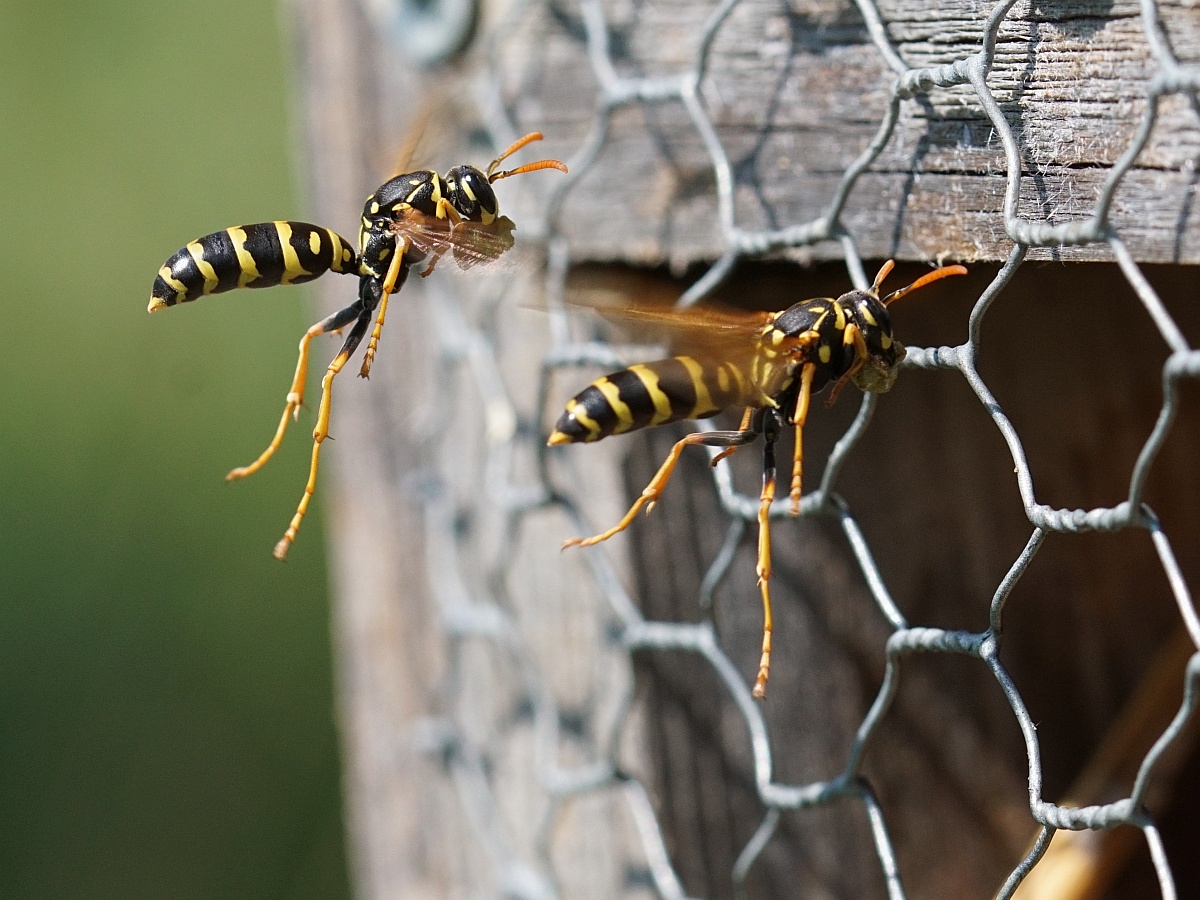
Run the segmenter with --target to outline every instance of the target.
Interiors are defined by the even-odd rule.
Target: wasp
[[[493,183],[515,175],[551,168],[567,172],[565,163],[549,158],[500,172],[500,163],[543,135],[535,131],[517,140],[482,171],[471,165],[454,166],[444,176],[430,169],[395,175],[365,199],[356,247],[332,230],[302,222],[278,221],[233,227],[195,239],[170,257],[157,273],[148,308],[150,313],[204,296],[245,287],[256,288],[308,282],[327,272],[359,276],[357,300],[311,326],[300,340],[298,361],[281,420],[269,445],[254,462],[228,472],[227,482],[256,473],[281,446],[290,420],[298,420],[304,397],[310,342],[318,335],[350,329],[323,377],[308,481],[294,517],[274,549],[274,557],[283,560],[299,529],[315,489],[321,443],[328,437],[333,381],[371,328],[359,376],[368,377],[377,349],[390,296],[402,287],[411,269],[418,266],[425,277],[447,252],[461,269],[496,259],[513,246],[514,223],[500,214]]]
[[[738,431],[693,432],[676,443],[651,481],[616,526],[592,537],[567,539],[563,547],[595,545],[624,530],[643,507],[648,513],[662,495],[683,450],[692,444],[723,448],[712,460],[712,466],[742,446],[764,438],[756,570],[764,613],[761,657],[752,695],[763,700],[770,669],[772,618],[769,585],[771,570],[769,511],[776,495],[776,439],[789,422],[794,429],[794,450],[790,489],[791,515],[799,515],[802,488],[803,432],[812,397],[832,383],[829,406],[849,381],[865,392],[882,393],[891,389],[906,351],[893,335],[888,306],[905,295],[942,278],[968,272],[962,265],[944,266],[881,298],[880,287],[895,264],[890,259],[882,266],[869,290],[852,290],[836,298],[806,299],[780,312],[751,313],[729,310],[624,309],[613,317],[670,333],[678,344],[689,345],[693,353],[636,365],[599,378],[569,401],[549,437],[548,445],[597,441],[609,436],[688,419],[706,419],[728,409],[745,409]]]

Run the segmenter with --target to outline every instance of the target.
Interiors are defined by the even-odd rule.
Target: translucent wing
[[[681,309],[662,301],[615,302],[610,299],[588,299],[574,303],[594,311],[606,320],[620,327],[639,341],[658,342],[667,345],[674,354],[694,355],[717,361],[743,363],[757,352],[761,345],[763,330],[776,314],[764,311],[748,311],[714,304]]]
[[[469,269],[476,265],[493,263],[514,247],[515,224],[503,215],[488,224],[464,220],[452,225],[448,220],[429,216],[412,209],[405,209],[399,213],[392,227],[397,236],[406,238],[413,247],[434,261],[449,253],[460,269]]]
[[[430,85],[420,105],[408,121],[404,133],[404,139],[396,151],[391,163],[388,180],[422,167],[419,162],[446,140],[445,129],[440,127],[442,120],[450,113],[446,90]]]

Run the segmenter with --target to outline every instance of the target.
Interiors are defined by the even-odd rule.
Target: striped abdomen
[[[152,288],[150,311],[241,287],[255,288],[307,282],[329,271],[357,274],[358,260],[353,247],[333,231],[306,222],[276,221],[233,227],[205,236],[191,242],[171,257],[160,270]]]
[[[598,379],[569,401],[549,439],[550,444],[596,441],[607,436],[681,420],[708,418],[729,407],[762,405],[763,400],[759,391],[738,367],[728,362],[720,363],[680,356],[630,367]]]

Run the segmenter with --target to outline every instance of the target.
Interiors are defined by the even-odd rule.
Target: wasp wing
[[[665,301],[616,302],[608,297],[573,300],[573,304],[591,310],[642,342],[663,343],[675,355],[691,355],[718,362],[725,361],[740,365],[745,363],[759,351],[765,328],[776,314],[764,311],[747,311],[717,304],[679,308]]]
[[[446,123],[457,118],[451,109],[451,98],[446,88],[427,85],[422,87],[424,98],[411,116],[406,121],[403,140],[396,149],[391,161],[389,180],[418,169],[427,167],[424,163],[430,159],[439,158],[442,152],[461,146],[462,137],[452,133]]]
[[[480,264],[493,263],[514,247],[515,240],[513,234],[515,226],[511,219],[501,216],[487,224],[465,220],[453,224],[447,220],[427,215],[411,208],[399,211],[392,227],[396,235],[407,240],[414,249],[435,260],[449,253],[460,269],[468,269]]]

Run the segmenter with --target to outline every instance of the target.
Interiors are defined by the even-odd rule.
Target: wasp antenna
[[[962,265],[951,265],[936,269],[923,276],[913,283],[890,294],[881,301],[885,306],[905,295],[932,282],[948,276],[968,274],[968,270]]]
[[[544,135],[540,132],[531,132],[520,138],[512,144],[501,154],[490,163],[486,170],[486,174],[491,181],[492,179],[492,174],[501,162],[521,149],[530,143],[542,140]]]
[[[877,298],[879,289],[886,278],[894,268],[894,260],[889,259],[883,265],[876,276],[870,290]]]
[[[565,163],[556,159],[546,159],[524,165],[514,169],[487,175],[489,182],[493,183],[498,180],[516,175],[539,170],[551,168],[567,173],[568,169]]]

